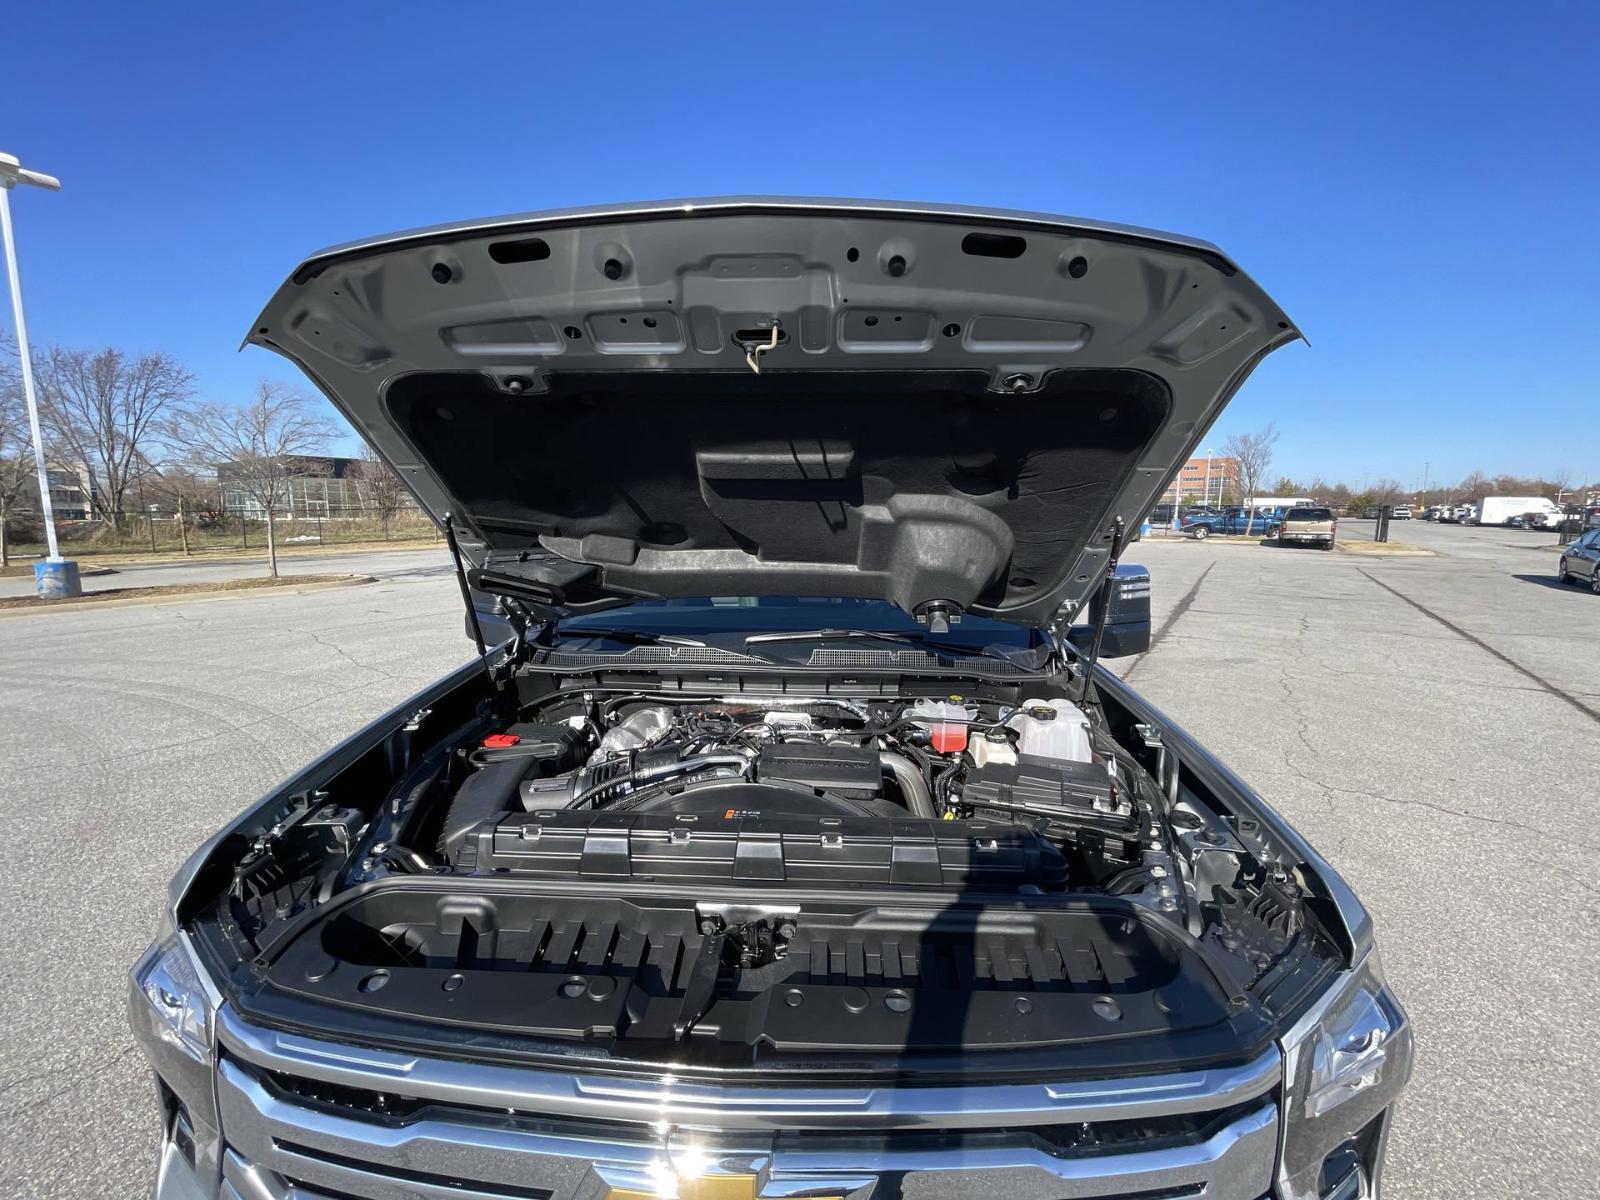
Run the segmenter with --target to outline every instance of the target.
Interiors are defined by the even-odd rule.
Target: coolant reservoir
[[[907,716],[929,732],[932,748],[941,753],[959,753],[967,748],[969,712],[963,703],[953,698],[941,700],[923,698],[916,701],[907,711]]]
[[[1089,735],[1089,720],[1082,710],[1068,701],[1058,698],[1025,700],[1014,715],[1006,721],[1007,725],[1018,732],[1018,753],[1054,759],[1088,763],[1093,759]]]

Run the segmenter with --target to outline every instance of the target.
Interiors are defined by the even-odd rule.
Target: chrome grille
[[[654,1196],[661,1176],[692,1151],[703,1170],[747,1181],[749,1198],[805,1195],[865,1200],[882,1195],[942,1200],[994,1192],[1013,1200],[1258,1200],[1271,1178],[1278,1133],[1275,1056],[1233,1071],[1040,1087],[724,1090],[669,1085],[650,1093],[631,1083],[499,1068],[527,1085],[516,1094],[467,1084],[496,1079],[487,1065],[419,1059],[254,1030],[226,1011],[219,1030],[226,1051],[218,1064],[218,1100],[226,1153],[224,1193],[246,1200],[601,1200],[613,1191]]]

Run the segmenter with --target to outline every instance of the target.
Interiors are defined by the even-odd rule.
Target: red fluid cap
[[[506,748],[518,744],[521,738],[517,735],[505,733],[487,735],[481,742],[482,748]]]

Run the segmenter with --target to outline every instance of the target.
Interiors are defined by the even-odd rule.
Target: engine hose
[[[936,821],[938,816],[933,804],[928,787],[921,770],[904,755],[890,751],[882,751],[879,756],[881,765],[892,774],[910,812],[915,816]]]
[[[922,749],[902,740],[899,744],[900,753],[910,758],[921,770],[925,786],[931,791],[934,779],[934,766],[932,757]]]
[[[568,804],[567,808],[579,808],[596,798],[623,786],[634,786],[659,780],[669,776],[718,767],[734,767],[742,776],[749,771],[751,760],[742,754],[706,754],[633,771],[625,775],[615,776],[593,785],[581,792]]]

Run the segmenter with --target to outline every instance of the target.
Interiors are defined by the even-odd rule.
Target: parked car
[[[1558,577],[1562,584],[1587,584],[1591,590],[1600,596],[1600,527],[1587,531],[1563,549],[1558,568]]]
[[[1332,550],[1336,540],[1337,520],[1330,508],[1319,506],[1304,506],[1289,509],[1284,515],[1283,522],[1278,531],[1277,539],[1280,544],[1316,545],[1325,550]]]
[[[1279,307],[1214,247],[1165,235],[1016,213],[853,202],[736,200],[577,211],[476,222],[346,245],[297,266],[248,336],[302,368],[444,528],[480,655],[298,771],[202,845],[171,883],[161,932],[131,973],[130,1021],[158,1083],[159,1197],[548,1197],[1139,1195],[1243,1200],[1373,1195],[1412,1055],[1412,1027],[1380,967],[1371,918],[1339,874],[1270,805],[1097,659],[1150,650],[1150,575],[1117,560],[1120,541],[1260,358],[1299,336]],[[1245,317],[1230,340],[1180,340],[1200,311]]]
[[[1230,507],[1219,513],[1194,515],[1184,519],[1180,528],[1184,534],[1200,539],[1216,534],[1259,534],[1270,537],[1276,533],[1279,523],[1270,510],[1262,510],[1251,513],[1242,508]]]
[[[1392,507],[1391,514],[1391,520],[1409,520],[1413,519],[1413,509],[1411,505],[1407,504],[1399,504]]]

